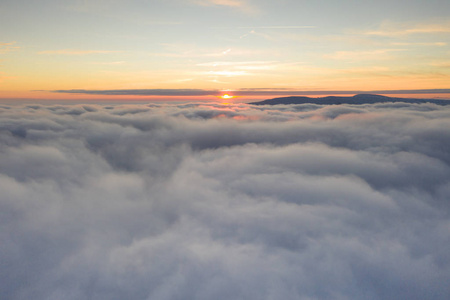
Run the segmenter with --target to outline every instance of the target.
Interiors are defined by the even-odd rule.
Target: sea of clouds
[[[222,105],[201,103],[129,105],[0,105],[0,299],[77,299],[143,299],[160,300],[213,299],[217,300],[364,299],[450,299],[450,107],[431,104],[390,104],[321,106],[312,104],[281,106]]]

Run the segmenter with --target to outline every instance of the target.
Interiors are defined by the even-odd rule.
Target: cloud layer
[[[108,105],[0,105],[0,162],[1,264],[0,299],[353,299],[448,299],[450,295],[450,201],[450,108],[429,104],[398,104],[323,106],[310,104],[275,107],[186,103],[182,104]]]

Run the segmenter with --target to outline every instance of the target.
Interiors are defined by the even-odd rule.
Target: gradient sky
[[[450,0],[421,1],[417,0],[342,1],[256,0],[81,0],[77,1],[35,0],[1,0],[0,8],[0,98],[108,98],[112,95],[64,93],[65,90],[165,89],[167,95],[176,94],[178,89],[219,90],[268,90],[319,91],[450,89]]]

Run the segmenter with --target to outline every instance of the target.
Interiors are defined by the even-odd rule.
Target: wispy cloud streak
[[[38,54],[43,55],[81,55],[100,54],[107,54],[118,53],[122,53],[122,51],[117,51],[97,50],[80,50],[64,49],[62,50],[50,50],[42,51],[38,52]]]
[[[450,23],[428,24],[420,24],[412,26],[412,25],[394,23],[390,22],[386,22],[381,25],[380,29],[365,32],[366,35],[379,36],[393,36],[391,37],[399,36],[403,36],[417,34],[446,34],[450,33]]]
[[[16,46],[16,42],[14,41],[15,42],[0,43],[0,54],[4,54],[10,52],[19,50],[21,48],[18,46]]]
[[[243,12],[245,13],[254,14],[259,12],[258,8],[251,4],[250,4],[248,0],[189,0],[193,3],[202,6],[211,6],[228,7],[238,9]]]
[[[51,91],[57,93],[83,94],[100,95],[120,95],[155,96],[197,96],[216,95],[220,94],[218,90],[191,89],[129,89],[107,90],[95,90],[75,89],[70,90],[57,90]]]

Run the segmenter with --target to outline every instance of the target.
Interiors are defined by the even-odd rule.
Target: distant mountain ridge
[[[360,104],[392,103],[400,102],[403,103],[432,103],[440,105],[450,105],[450,100],[430,99],[404,98],[399,98],[373,94],[358,94],[350,97],[338,96],[331,96],[314,98],[303,96],[296,96],[282,97],[265,100],[263,101],[248,103],[254,105],[275,105],[286,104],[311,104],[328,105],[351,104],[357,105]]]

